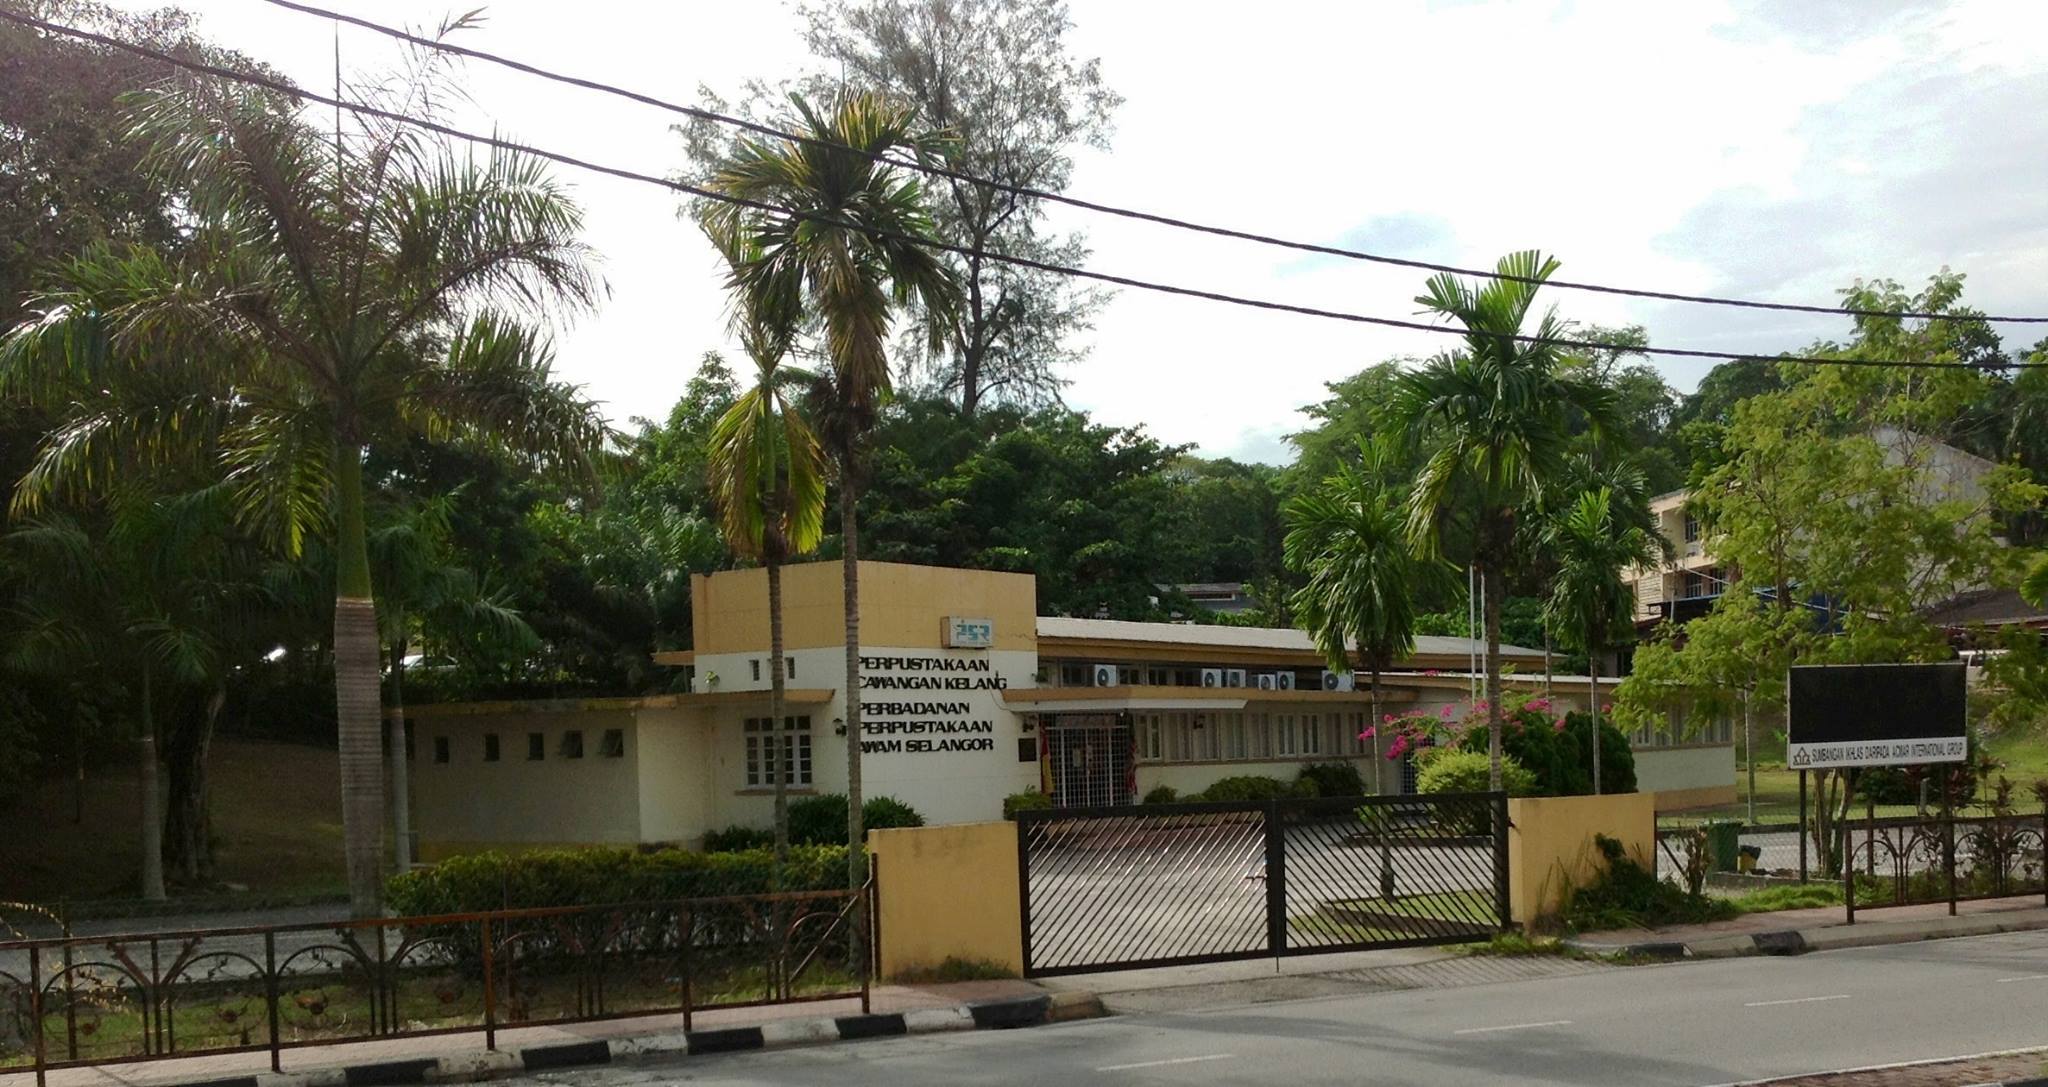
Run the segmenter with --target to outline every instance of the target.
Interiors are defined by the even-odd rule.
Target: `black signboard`
[[[1967,753],[1965,738],[1967,671],[1963,662],[1932,664],[1833,665],[1792,667],[1788,680],[1788,765],[1793,769],[1904,765],[1963,761]]]

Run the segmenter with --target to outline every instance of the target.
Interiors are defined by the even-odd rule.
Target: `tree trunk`
[[[368,562],[362,486],[362,450],[345,436],[336,448],[337,562],[334,655],[344,846],[352,914],[359,919],[382,915],[384,806],[379,667],[380,645]]]
[[[781,572],[781,563],[771,556],[765,563],[769,604],[771,655],[771,695],[770,699],[771,737],[769,764],[773,772],[774,870],[774,889],[781,892],[784,871],[788,858],[788,765],[791,760],[784,746],[785,676]]]
[[[406,722],[404,714],[403,675],[406,640],[402,635],[391,645],[392,707],[388,723],[390,803],[393,835],[394,871],[401,874],[410,870],[414,861],[412,850],[412,828],[410,818],[409,763],[406,740]]]
[[[846,732],[848,820],[848,888],[858,888],[866,882],[861,772],[862,747],[858,579],[857,498],[852,480],[852,467],[849,463],[841,472],[840,509],[843,550],[843,575],[845,676],[842,691]],[[857,929],[852,935],[857,941],[861,934]]]
[[[1750,694],[1746,689],[1742,694],[1744,750],[1747,767],[1746,814],[1748,823],[1753,826],[1757,824],[1756,799],[1756,765]]]
[[[1600,668],[1597,649],[1588,649],[1589,709],[1591,720],[1591,738],[1593,795],[1597,796],[1602,794],[1600,747],[1601,727],[1600,693],[1598,684]]]
[[[160,796],[158,760],[149,669],[145,665],[141,677],[142,691],[139,754],[141,821],[141,895],[147,901],[161,901],[166,898],[162,854],[163,809]]]
[[[1503,758],[1502,740],[1500,647],[1501,605],[1497,571],[1492,564],[1480,567],[1480,580],[1484,609],[1485,655],[1484,660],[1491,789],[1497,791],[1503,788],[1502,762]]]
[[[211,880],[213,867],[208,775],[211,741],[227,696],[225,690],[216,686],[192,712],[180,712],[176,722],[163,730],[165,739],[160,752],[167,776],[164,824],[165,861],[188,886]]]
[[[1381,732],[1384,722],[1379,668],[1375,665],[1369,667],[1369,684],[1371,707],[1373,782],[1374,796],[1385,795],[1382,764],[1385,760],[1381,756]]]

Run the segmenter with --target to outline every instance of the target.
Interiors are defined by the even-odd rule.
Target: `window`
[[[811,722],[809,715],[784,717],[779,744],[770,718],[747,718],[743,726],[745,749],[745,783],[748,788],[773,787],[777,750],[779,746],[785,784],[807,787],[813,783],[812,771]]]
[[[1221,757],[1225,759],[1240,760],[1247,757],[1244,714],[1239,713],[1219,714],[1221,733]]]
[[[757,658],[749,660],[751,680],[755,682],[760,681],[762,673],[761,660]]]
[[[501,753],[499,736],[495,733],[486,733],[483,738],[483,762],[495,762],[500,761]]]
[[[1062,662],[1059,666],[1059,687],[1079,687],[1092,685],[1092,674],[1087,664],[1078,662]]]
[[[1699,571],[1686,571],[1683,576],[1682,598],[1695,599],[1706,595],[1704,578]]]
[[[568,730],[563,733],[560,745],[560,756],[569,759],[581,759],[584,755],[584,738],[582,730]]]
[[[530,732],[527,738],[527,760],[532,761],[539,761],[545,758],[546,743],[544,733],[538,732]]]
[[[599,748],[599,757],[606,758],[622,758],[625,753],[624,733],[622,729],[608,729],[603,732]]]
[[[1162,759],[1162,731],[1160,719],[1157,714],[1145,714],[1139,716],[1137,725],[1138,733],[1139,755],[1141,759],[1156,761]]]
[[[1191,735],[1194,745],[1191,757],[1198,760],[1213,761],[1218,758],[1218,743],[1220,730],[1212,715],[1192,714],[1190,718]]]
[[[450,744],[447,736],[435,736],[433,745],[434,757],[434,762],[438,764],[446,764],[450,762]]]
[[[1690,543],[1698,542],[1700,535],[1700,527],[1697,519],[1692,513],[1686,513],[1683,519],[1683,537],[1685,542]]]
[[[1117,671],[1119,685],[1124,686],[1138,685],[1144,682],[1143,678],[1144,670],[1135,666],[1118,666]]]
[[[1246,757],[1255,759],[1267,756],[1271,750],[1270,737],[1270,719],[1268,714],[1261,713],[1246,715]]]
[[[1273,756],[1288,757],[1295,755],[1298,739],[1296,732],[1297,723],[1295,714],[1280,714],[1275,716],[1276,726],[1274,733],[1275,744],[1272,752]]]
[[[1172,670],[1162,667],[1149,667],[1147,671],[1146,683],[1153,686],[1166,686],[1172,684]]]
[[[1319,755],[1323,749],[1323,730],[1320,714],[1304,714],[1301,719],[1301,732],[1302,738],[1301,755]]]
[[[796,662],[794,656],[785,656],[784,661],[784,670],[786,679],[794,679],[796,675],[795,664]]]

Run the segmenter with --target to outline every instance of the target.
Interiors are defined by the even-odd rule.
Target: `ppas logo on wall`
[[[942,645],[946,648],[975,649],[987,649],[993,646],[993,621],[986,618],[948,616],[943,620],[942,633]]]

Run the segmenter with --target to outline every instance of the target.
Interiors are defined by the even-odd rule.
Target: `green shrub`
[[[705,834],[702,849],[709,853],[729,853],[772,847],[774,840],[773,830],[739,825],[733,825],[720,830],[710,831]]]
[[[1053,807],[1052,799],[1046,794],[1035,790],[1027,790],[1022,792],[1011,794],[1004,798],[1002,810],[1004,818],[1014,820],[1018,812],[1025,811],[1048,810]]]
[[[1565,904],[1563,919],[1576,932],[1618,928],[1652,928],[1669,924],[1699,923],[1736,917],[1739,908],[1724,899],[1689,892],[1661,879],[1627,855],[1621,841],[1599,834],[1594,840],[1607,866],[1591,884],[1574,890]]]
[[[1921,779],[1927,780],[1926,799],[1930,806],[1938,807],[1942,802],[1942,786],[1947,781],[1954,790],[1953,803],[1964,806],[1977,798],[1980,784],[1979,767],[1982,755],[1976,729],[1966,731],[1966,758],[1963,762],[1920,767],[1874,767],[1860,770],[1857,774],[1856,798],[1878,804],[1917,805],[1921,799]]]
[[[800,798],[789,804],[790,839],[793,844],[818,845],[846,845],[848,802],[846,795],[833,793]],[[891,797],[878,796],[863,802],[863,825],[867,829],[923,826],[923,817],[909,806]]]
[[[1313,795],[1328,797],[1350,797],[1366,795],[1365,782],[1356,766],[1349,762],[1309,763],[1301,768],[1299,780],[1313,782],[1316,791]]]
[[[1177,802],[1180,798],[1177,790],[1173,786],[1163,784],[1154,787],[1146,792],[1143,797],[1143,803],[1148,805],[1161,804],[1171,804]]]
[[[1502,754],[1512,757],[1535,776],[1534,796],[1591,795],[1593,782],[1591,769],[1592,715],[1582,712],[1568,713],[1564,729],[1555,728],[1555,719],[1545,711],[1526,707],[1503,719]],[[1603,718],[1600,735],[1601,792],[1623,793],[1636,791],[1635,759],[1627,736]],[[1457,745],[1459,750],[1484,754],[1488,751],[1489,735],[1484,726],[1472,728]]]
[[[544,850],[515,854],[489,852],[453,857],[438,864],[393,877],[386,886],[390,907],[399,913],[413,916],[514,908],[600,904],[765,893],[775,890],[773,852],[765,849],[723,853],[703,853],[669,849],[642,853],[625,847]],[[846,851],[844,846],[792,847],[782,889],[793,890],[834,890],[845,886]]]
[[[1446,749],[1430,757],[1417,775],[1417,793],[1429,794],[1486,792],[1490,789],[1491,765],[1488,754],[1457,749]],[[1509,796],[1536,796],[1537,777],[1511,755],[1504,754],[1502,761],[1502,783]]]
[[[1208,802],[1262,802],[1270,800],[1303,796],[1313,796],[1314,783],[1289,783],[1273,777],[1254,775],[1241,775],[1221,779],[1211,784],[1200,793],[1187,799]]]

